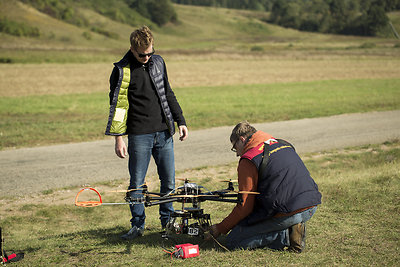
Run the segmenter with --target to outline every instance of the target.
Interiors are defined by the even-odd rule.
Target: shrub
[[[85,39],[90,40],[92,39],[92,36],[90,32],[85,32],[87,31],[83,32],[83,34],[82,34]]]
[[[115,39],[119,39],[119,35],[116,33],[110,32],[102,29],[98,27],[92,27],[91,30],[92,32],[96,32],[97,33],[105,36],[109,38]]]
[[[365,48],[363,49],[372,48],[376,47],[376,44],[375,43],[367,42],[362,44],[358,47],[361,48]]]
[[[0,63],[13,63],[13,60],[10,58],[6,58],[0,57]]]
[[[254,52],[260,52],[264,51],[264,48],[261,46],[252,46],[250,50]]]
[[[0,32],[3,32],[12,35],[17,36],[38,37],[40,36],[40,32],[38,28],[29,26],[23,23],[18,22],[10,20],[6,18],[0,18]]]

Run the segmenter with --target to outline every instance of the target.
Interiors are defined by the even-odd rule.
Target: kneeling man
[[[312,217],[321,201],[321,195],[316,184],[302,161],[291,144],[283,140],[277,139],[262,131],[258,131],[247,122],[242,122],[235,126],[230,137],[233,152],[240,156],[238,167],[238,182],[240,191],[249,191],[258,192],[260,194],[242,193],[243,202],[236,205],[230,214],[220,223],[211,226],[210,234],[216,237],[220,235],[229,233],[226,240],[228,249],[268,247],[274,249],[283,249],[287,246],[289,251],[300,252],[305,248],[306,222]]]

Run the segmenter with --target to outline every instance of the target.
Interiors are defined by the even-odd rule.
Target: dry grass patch
[[[322,80],[400,78],[400,60],[399,62],[400,50],[390,50],[385,54],[376,53],[361,55],[357,53],[344,55],[326,52],[312,53],[295,51],[257,54],[231,54],[227,55],[217,54],[185,55],[172,55],[167,53],[166,57],[169,79],[173,88],[200,86],[213,86],[245,84],[260,84]],[[78,93],[109,92],[109,76],[113,66],[111,61],[110,63],[70,64],[16,64],[10,65],[0,64],[0,96],[11,96],[42,95],[50,94],[55,95]]]
[[[0,64],[0,96],[12,96],[16,97],[20,96],[37,95],[54,95],[78,93],[87,93],[104,91],[105,92],[109,90],[108,79],[112,69],[112,63],[108,64],[16,64],[10,65]]]
[[[248,58],[244,57],[237,60],[208,61],[174,62],[168,63],[170,82],[175,87],[208,86],[234,85],[243,84],[264,84],[288,82],[299,82],[323,80],[350,79],[367,79],[396,78],[400,77],[398,70],[400,67],[400,60],[348,60],[344,58],[340,59],[279,59],[257,58]]]

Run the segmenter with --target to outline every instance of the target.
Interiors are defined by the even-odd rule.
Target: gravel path
[[[128,179],[127,160],[119,159],[114,153],[114,140],[112,138],[105,140],[89,142],[0,151],[0,196],[20,196],[26,194],[34,194],[46,190],[72,186],[81,186],[98,182],[124,178]],[[366,144],[381,143],[388,140],[400,139],[400,110],[392,111],[349,114],[327,117],[268,123],[254,124],[257,129],[265,131],[278,138],[282,138],[292,142],[299,154],[361,145]],[[176,170],[182,170],[204,166],[219,165],[232,162],[238,160],[230,150],[229,136],[233,126],[229,126],[189,132],[189,138],[183,142],[175,139],[175,152]],[[149,168],[149,174],[155,174],[155,165],[153,161]]]

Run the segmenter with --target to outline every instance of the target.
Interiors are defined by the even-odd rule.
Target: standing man
[[[306,222],[312,217],[321,201],[321,195],[316,184],[291,144],[283,140],[277,139],[264,132],[258,131],[247,122],[240,122],[233,130],[230,138],[232,149],[240,158],[238,166],[238,176],[239,190],[258,192],[259,194],[242,193],[243,202],[236,205],[232,211],[221,223],[211,226],[210,234],[217,238],[220,234],[226,234],[230,231],[227,237],[227,247],[231,249],[242,248],[248,248],[267,247],[275,249],[283,249],[287,247],[294,252],[300,252],[305,248]]]
[[[153,34],[146,25],[130,33],[130,49],[120,61],[114,64],[115,65],[110,78],[110,112],[105,135],[115,135],[115,152],[119,158],[125,158],[129,153],[129,162],[130,184],[128,189],[139,189],[130,192],[132,198],[141,196],[141,188],[144,183],[151,156],[154,158],[161,185],[159,193],[166,194],[175,189],[175,171],[173,141],[173,135],[175,131],[175,122],[177,122],[181,142],[187,138],[188,132],[182,110],[169,84],[165,62],[161,56],[155,55]],[[132,228],[125,234],[120,237],[124,239],[132,239],[143,235],[145,223],[145,213],[143,204],[130,205],[132,217],[131,222]],[[162,229],[166,226],[169,216],[173,211],[172,203],[160,204],[159,210]],[[127,148],[122,135],[128,135],[128,146]]]

